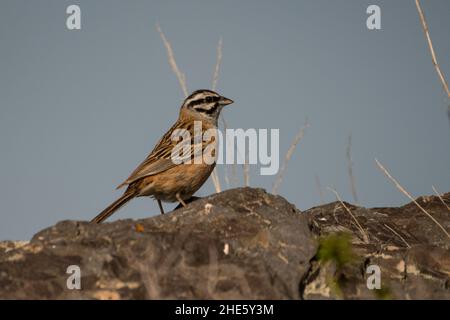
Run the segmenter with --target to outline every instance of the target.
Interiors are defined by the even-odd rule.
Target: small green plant
[[[390,288],[386,286],[382,286],[381,289],[374,290],[375,295],[377,299],[382,300],[392,300],[393,298],[393,296]]]
[[[334,262],[338,271],[346,264],[351,263],[355,261],[355,256],[352,250],[351,237],[349,233],[340,232],[338,233],[330,234],[320,239],[319,244],[319,248],[316,256],[318,261],[323,263],[328,262]]]
[[[351,236],[349,233],[339,232],[322,237],[319,241],[319,248],[316,257],[317,261],[321,264],[335,264],[336,269],[333,275],[329,275],[326,280],[328,286],[335,295],[340,298],[344,298],[343,286],[345,288],[345,280],[342,276],[341,272],[344,266],[354,263],[357,259],[352,249]]]

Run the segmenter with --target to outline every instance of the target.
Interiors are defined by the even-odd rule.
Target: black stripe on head
[[[199,99],[191,101],[187,106],[189,108],[191,108],[197,105],[203,104],[205,103],[205,99],[203,98],[199,98]]]
[[[219,101],[220,99],[220,97],[216,96],[207,96],[207,97],[194,100],[188,103],[187,107],[190,108],[195,107],[195,106],[207,103],[207,104],[211,103],[215,103]]]
[[[191,108],[192,108],[198,105],[214,103],[220,100],[220,95],[212,91],[208,90],[197,90],[192,93],[189,97],[187,97],[184,103],[186,107]]]
[[[200,108],[202,107],[195,108],[196,111],[202,113],[209,115],[215,114],[218,109],[219,105],[218,103],[215,103],[212,107],[208,109],[206,108]]]

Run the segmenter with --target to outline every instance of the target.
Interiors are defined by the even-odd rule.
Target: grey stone
[[[368,237],[367,241],[348,211],[338,201],[301,212],[283,198],[269,194],[261,189],[237,188],[197,200],[182,208],[163,215],[135,221],[129,219],[96,225],[78,221],[63,221],[38,233],[28,242],[0,241],[0,299],[387,299],[450,299],[450,241],[440,228],[413,203],[397,208],[364,208],[345,203]],[[343,232],[349,234],[349,246],[353,255],[351,261],[341,265],[337,261],[320,259],[317,253],[326,238]],[[450,213],[438,197],[418,197],[418,202],[446,229],[450,231]],[[366,269],[371,264],[381,268],[382,290],[368,290]],[[78,265],[81,271],[81,290],[69,290],[66,283],[69,276],[66,272],[69,265]],[[450,204],[450,193],[443,195],[443,200]]]

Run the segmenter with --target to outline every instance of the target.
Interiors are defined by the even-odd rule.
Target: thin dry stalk
[[[446,204],[442,197],[442,195],[438,192],[434,186],[432,186],[433,191],[434,191],[439,198],[440,200],[446,208],[450,211],[450,207]]]
[[[246,187],[250,186],[250,174],[249,169],[250,171],[249,162],[249,150],[246,150],[245,155],[243,167],[244,185]]]
[[[237,164],[239,161],[239,159],[244,159],[244,163],[242,165],[243,177],[245,186],[249,186],[250,185],[249,180],[250,182],[249,169],[249,164],[247,160],[249,150],[244,149],[245,153],[243,157],[237,144],[234,145],[234,149],[236,152],[238,161],[237,162],[233,162],[232,169],[233,173],[232,178],[235,179],[236,185],[240,182],[237,176]]]
[[[212,90],[216,91],[217,82],[219,77],[220,63],[221,65],[222,55],[222,44],[223,46],[222,37],[221,39],[220,37],[219,42],[217,49],[217,59],[214,72],[213,75],[212,86]],[[217,167],[215,167],[211,175],[212,179],[215,189],[216,193],[222,192],[221,191],[221,187],[220,180]],[[223,120],[223,115],[221,115],[221,116]]]
[[[219,177],[217,172],[217,168],[215,167],[212,172],[211,175],[212,180],[216,193],[217,193],[221,192],[221,188],[219,180]]]
[[[212,90],[215,91],[216,89],[219,76],[220,67],[222,59],[222,52],[223,42],[221,37],[219,40],[219,41],[217,49],[217,58],[215,68],[213,75],[212,86]]]
[[[447,95],[447,96],[450,100],[450,94],[449,90],[448,85],[443,74],[437,61],[433,46],[426,21],[419,0],[416,0],[415,2],[417,9],[425,35],[431,55],[432,61],[440,80],[444,90]]]
[[[364,242],[367,243],[369,242],[369,238],[368,235],[359,222],[348,207],[345,204],[341,199],[337,191],[336,190],[329,187],[327,187],[328,189],[334,193],[337,199],[349,214],[355,223],[362,236]]]
[[[348,138],[348,142],[346,150],[346,156],[348,164],[348,173],[350,181],[351,192],[354,200],[357,205],[359,203],[357,194],[356,190],[356,186],[355,179],[353,172],[353,161],[351,155],[352,139],[352,135],[350,134]]]
[[[323,206],[324,202],[325,204],[324,197],[321,185],[320,180],[317,174],[315,174],[315,179],[316,187],[320,197],[320,201]]]
[[[224,178],[227,189],[228,188],[230,187],[230,183],[229,174],[228,170],[227,165],[225,165],[223,166],[224,172]]]
[[[228,167],[226,164],[223,166],[224,170],[224,179],[227,185],[227,187],[230,187],[231,182],[232,184],[233,177],[233,173],[237,181],[236,170],[236,164],[234,161],[232,165],[233,167],[232,173],[231,180],[229,174]],[[220,118],[222,119],[223,127],[223,133],[225,134],[228,127],[224,117],[223,118],[223,114]],[[228,145],[230,143],[227,141],[224,142]]]
[[[239,181],[237,171],[237,165],[234,161],[233,164],[231,166],[231,176],[230,183],[233,187],[234,186],[238,185]]]
[[[227,123],[223,115],[221,115],[222,124],[224,128],[225,133],[226,131],[226,130],[228,127]]]
[[[156,27],[166,48],[167,52],[168,58],[169,63],[178,80],[185,97],[189,96],[188,95],[188,92],[186,84],[186,79],[184,73],[181,72],[178,67],[175,58],[170,42],[167,39],[165,35],[158,24],[157,23]]]
[[[398,236],[407,247],[408,248],[410,248],[411,247],[405,239],[392,228],[390,227],[386,224],[384,224],[384,226],[397,236]]]
[[[380,169],[394,184],[401,192],[405,195],[427,216],[445,233],[448,238],[450,238],[450,235],[436,219],[429,213],[411,196],[400,184],[384,167],[376,158],[375,161],[377,165]]]
[[[285,170],[286,170],[288,163],[292,156],[298,143],[300,142],[303,137],[305,133],[306,128],[308,128],[309,124],[308,119],[306,119],[304,124],[300,129],[294,139],[290,146],[290,147],[287,152],[282,165],[273,184],[272,191],[272,193],[276,195],[283,179]]]
[[[227,171],[226,171],[225,176],[225,180],[228,185],[232,185],[235,186],[239,184],[239,180],[237,174],[237,164],[235,160],[231,165],[231,175],[229,176]],[[228,125],[224,117],[223,116],[219,117],[221,118],[224,130],[224,137],[226,137],[226,130],[228,129]],[[238,159],[240,159],[241,155],[239,150],[236,145],[233,144],[235,150],[237,154]],[[225,142],[227,145],[227,149],[231,141],[226,140]],[[224,168],[227,170],[225,165]]]

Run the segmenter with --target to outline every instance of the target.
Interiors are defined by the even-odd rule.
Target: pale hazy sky
[[[303,210],[321,203],[314,176],[320,178],[326,201],[333,201],[335,196],[324,187],[335,187],[344,199],[352,202],[345,154],[348,135],[352,133],[352,153],[357,192],[361,203],[366,206],[386,206],[403,204],[407,201],[375,166],[374,158],[378,158],[413,195],[430,194],[434,184],[441,192],[450,191],[450,127],[446,112],[448,104],[432,64],[413,0],[393,1],[342,0],[338,1],[114,1],[110,0],[50,1],[1,0],[0,5],[0,204],[0,239],[27,239],[41,229],[64,219],[88,220],[121,194],[114,189],[145,157],[159,138],[176,119],[183,94],[167,62],[166,51],[155,27],[158,22],[172,44],[179,66],[186,75],[189,89],[210,88],[216,57],[218,38],[223,37],[223,60],[218,86],[218,92],[236,101],[223,113],[231,128],[280,128],[281,154],[285,152],[307,116],[311,125],[293,155],[279,193]],[[438,59],[444,73],[450,78],[450,2],[446,0],[422,1]],[[151,216],[160,212],[152,199],[137,199],[114,215],[113,219]],[[82,12],[82,30],[69,32],[66,27],[66,7],[78,3]],[[381,6],[381,31],[369,31],[366,27],[366,9],[371,3]],[[271,189],[275,176],[259,176],[259,167],[252,167],[250,185]],[[203,196],[214,192],[209,180],[197,194]],[[218,167],[223,185],[223,167]],[[172,209],[173,204],[165,204],[166,210]],[[243,174],[239,170],[240,186]]]

